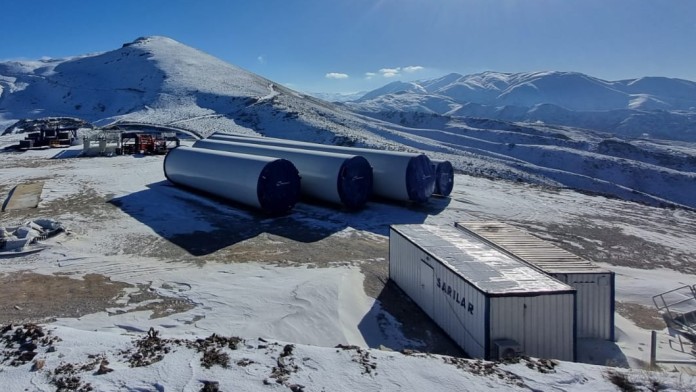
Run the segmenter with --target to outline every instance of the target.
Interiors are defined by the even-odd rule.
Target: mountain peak
[[[386,85],[379,89],[370,92],[362,96],[359,100],[360,101],[368,100],[382,95],[389,94],[401,93],[405,92],[420,93],[427,93],[426,89],[416,82],[409,82],[395,81]]]
[[[143,36],[138,38],[131,42],[125,43],[122,46],[123,48],[136,45],[136,46],[140,46],[155,43],[185,45],[171,38],[164,36],[159,36],[155,35],[153,36]]]
[[[0,90],[4,91],[0,98],[0,119],[35,118],[34,107],[42,108],[44,114],[69,114],[92,122],[124,116],[130,113],[147,112],[152,108],[163,108],[196,107],[202,116],[216,111],[235,110],[239,102],[269,95],[271,82],[210,55],[165,36],[147,36],[138,38],[114,50],[46,63],[34,61],[17,64],[0,63]]]

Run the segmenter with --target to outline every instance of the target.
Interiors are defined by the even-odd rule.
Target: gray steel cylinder
[[[290,160],[297,168],[302,179],[301,187],[303,194],[321,200],[344,205],[349,208],[356,209],[363,208],[371,194],[373,180],[372,175],[372,169],[366,159],[360,156],[318,151],[304,150],[293,148],[272,146],[217,140],[200,140],[194,143],[193,147],[215,150],[266,156],[272,156]]]
[[[290,211],[298,201],[300,194],[300,177],[296,168],[290,161],[284,159],[201,149],[180,146],[169,151],[164,160],[164,174],[171,183],[205,192],[260,209],[268,214],[281,214]]]
[[[359,155],[368,160],[373,170],[373,191],[375,195],[396,200],[420,203],[427,201],[434,191],[435,185],[435,172],[428,157],[423,154],[350,147],[337,146],[262,137],[239,136],[220,133],[214,133],[208,139],[284,147],[320,151]]]

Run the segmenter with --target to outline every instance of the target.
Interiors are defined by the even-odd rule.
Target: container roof
[[[406,225],[391,225],[392,229],[396,231],[435,258],[450,269],[484,293],[498,295],[555,292],[573,292],[573,288],[553,278],[506,254],[481,240],[450,226],[440,226],[410,224]]]
[[[611,273],[609,270],[602,268],[591,262],[513,226],[499,222],[470,221],[468,222],[456,222],[456,227],[466,232],[482,239],[510,254],[548,273]]]

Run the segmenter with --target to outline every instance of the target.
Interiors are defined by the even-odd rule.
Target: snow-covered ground
[[[166,37],[144,37],[113,51],[64,59],[0,63],[0,130],[20,119],[59,116],[78,117],[100,125],[126,121],[183,127],[205,136],[217,130],[334,144],[370,146],[387,149],[420,151],[440,159],[449,159],[460,173],[563,186],[656,205],[673,204],[696,208],[696,146],[687,142],[623,139],[611,134],[539,123],[566,123],[562,119],[576,115],[559,106],[565,101],[577,103],[577,111],[593,105],[604,105],[614,130],[587,121],[579,125],[621,134],[626,128],[639,137],[646,126],[673,134],[672,139],[687,140],[693,125],[690,99],[678,99],[696,90],[694,82],[657,78],[609,82],[574,73],[551,72],[522,74],[487,73],[466,77],[456,74],[418,83],[395,83],[369,94],[362,106],[333,104],[287,88]],[[533,113],[558,112],[554,119],[515,117],[517,104],[539,103]],[[495,110],[474,110],[469,107],[500,96],[507,101],[491,104]],[[645,105],[626,119],[624,106],[635,103],[637,94]],[[454,112],[464,98],[472,100],[463,106],[472,109],[464,114],[480,118],[460,117]],[[649,102],[660,102],[668,106],[651,113]],[[480,117],[528,121],[523,123],[489,120]],[[550,93],[546,94],[529,92],[531,86]],[[600,115],[595,111],[584,114],[591,120]],[[370,114],[358,115],[351,108]]]
[[[200,390],[206,380],[219,382],[221,389],[261,390],[276,385],[303,390],[446,390],[467,385],[470,390],[615,390],[609,375],[623,370],[589,364],[630,366],[636,370],[626,372],[630,382],[648,389],[654,380],[672,390],[690,390],[696,383],[689,368],[680,366],[677,372],[648,373],[650,331],[634,325],[635,312],[617,314],[617,342],[582,341],[579,350],[580,363],[550,363],[533,359],[515,364],[485,364],[437,355],[410,355],[380,350],[428,349],[408,329],[417,327],[409,317],[396,318],[366,285],[371,268],[385,268],[388,224],[423,223],[450,225],[461,219],[501,220],[518,225],[617,272],[617,303],[639,306],[638,313],[652,315],[651,295],[696,281],[694,266],[696,213],[684,209],[670,210],[552,188],[457,175],[451,199],[433,199],[421,208],[372,201],[364,211],[347,213],[324,206],[302,203],[287,217],[270,218],[173,187],[164,180],[161,157],[131,157],[50,159],[69,155],[56,150],[1,153],[6,170],[0,171],[0,188],[5,193],[17,183],[42,179],[45,184],[39,209],[4,214],[3,221],[48,215],[61,221],[72,233],[47,241],[52,247],[37,254],[0,260],[0,271],[5,277],[20,271],[82,279],[91,273],[129,284],[114,300],[114,306],[78,317],[60,317],[42,327],[62,340],[36,348],[44,367],[32,372],[32,361],[16,367],[3,362],[0,377],[10,390],[53,390],[64,375],[73,375],[98,390]],[[677,351],[677,341],[661,332],[658,359],[693,359]],[[227,340],[206,345],[196,340],[213,335],[243,339],[236,350],[231,349]],[[169,297],[188,306],[152,310]],[[134,362],[162,354],[162,360],[147,366],[131,367]],[[136,302],[128,301],[145,292],[157,294],[151,300]],[[11,144],[18,136],[2,136],[0,146]],[[112,371],[101,375],[97,371],[102,362]],[[147,338],[150,327],[160,335]],[[333,348],[339,344],[356,347]]]
[[[664,329],[651,303],[653,295],[696,280],[696,211],[683,208],[657,208],[658,204],[696,206],[696,148],[690,143],[622,139],[581,129],[397,111],[369,117],[289,89],[165,37],[147,37],[113,51],[67,59],[0,63],[0,128],[23,118],[68,115],[103,125],[123,120],[182,127],[207,135],[216,130],[311,141],[425,152],[431,157],[451,160],[459,171],[451,198],[434,198],[421,207],[372,201],[362,212],[347,212],[303,201],[287,217],[269,218],[250,210],[176,188],[164,179],[161,157],[74,158],[78,149],[0,152],[0,191],[5,196],[17,183],[43,181],[43,192],[37,209],[4,212],[0,218],[7,227],[37,217],[57,218],[71,233],[48,240],[47,250],[21,257],[0,259],[0,278],[5,285],[1,317],[46,319],[36,359],[20,360],[23,350],[12,337],[33,332],[11,328],[0,334],[7,345],[0,363],[0,381],[6,390],[52,390],[64,384],[98,390],[201,390],[206,381],[219,381],[221,390],[281,388],[295,390],[450,390],[616,390],[622,374],[644,390],[694,390],[691,367],[663,364],[664,373],[648,373],[650,329]],[[451,351],[441,332],[396,289],[387,285],[388,225],[402,223],[448,224],[471,219],[506,221],[617,272],[617,342],[580,341],[578,364],[528,360],[511,365],[462,360],[440,355]],[[659,334],[658,359],[694,359],[663,331]],[[0,148],[17,143],[22,134],[0,136]],[[630,366],[630,372],[596,365]],[[650,97],[632,97],[635,108]],[[35,298],[55,304],[55,310]],[[435,353],[413,355],[411,350]]]

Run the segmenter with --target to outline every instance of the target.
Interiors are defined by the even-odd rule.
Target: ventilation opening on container
[[[417,203],[421,203],[426,202],[433,192],[435,187],[435,174],[431,162],[427,156],[423,155],[419,155],[410,159],[406,171],[406,181],[407,193],[410,200]]]
[[[493,341],[493,349],[494,347],[493,359],[498,360],[506,360],[518,357],[523,353],[521,346],[518,342],[512,339],[498,339]]]
[[[298,201],[300,194],[300,177],[296,168],[290,161],[283,159],[278,159],[267,164],[260,173],[257,185],[257,195],[260,206],[263,211],[273,215],[277,215],[285,213],[291,210]]]
[[[349,209],[360,209],[365,205],[372,193],[373,179],[372,169],[368,161],[363,156],[356,156],[346,160],[342,165],[337,180],[337,187],[339,196],[342,203]]]

